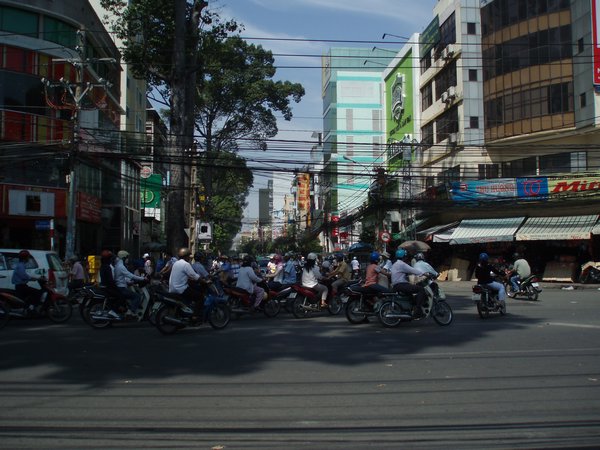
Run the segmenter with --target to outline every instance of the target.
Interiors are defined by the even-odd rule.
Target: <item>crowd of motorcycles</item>
[[[74,308],[78,310],[83,321],[93,328],[99,329],[108,328],[115,324],[148,321],[164,335],[169,335],[187,327],[196,327],[206,323],[215,329],[223,329],[234,319],[244,315],[263,314],[271,319],[284,311],[299,319],[308,317],[325,311],[331,315],[338,315],[343,312],[350,324],[360,324],[375,320],[385,327],[395,327],[404,322],[431,318],[441,326],[448,326],[453,320],[453,312],[446,300],[446,296],[432,275],[424,276],[417,282],[426,292],[426,301],[421,307],[421,311],[415,312],[413,297],[390,290],[386,293],[375,292],[361,287],[362,279],[355,279],[334,296],[330,288],[326,306],[322,306],[316,291],[299,284],[287,285],[276,291],[269,289],[266,283],[261,284],[267,294],[259,305],[255,307],[253,296],[244,290],[221,283],[218,274],[213,274],[205,286],[203,305],[190,305],[185,303],[179,295],[168,292],[168,281],[156,279],[136,283],[130,287],[141,296],[141,304],[135,315],[126,315],[128,305],[122,300],[111,298],[106,289],[95,284],[71,291],[68,298],[56,292],[43,278],[38,281],[42,292],[40,302],[33,308],[9,291],[0,291],[0,328],[4,327],[11,318],[33,318],[46,317],[56,323],[64,323],[70,319]],[[494,314],[504,315],[505,311],[498,299],[497,292],[480,285],[474,285],[472,291],[478,314],[482,319]],[[520,296],[536,301],[541,291],[537,278],[533,275],[521,281],[518,291],[513,291],[510,283],[506,283],[507,295],[512,298]]]

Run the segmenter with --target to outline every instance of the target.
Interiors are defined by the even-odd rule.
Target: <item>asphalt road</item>
[[[273,449],[424,448],[431,449],[598,448],[600,444],[600,291],[596,289],[575,290],[545,289],[538,302],[509,300],[507,316],[480,320],[470,299],[469,283],[442,283],[455,313],[454,323],[442,328],[430,320],[405,324],[389,330],[375,322],[351,326],[343,315],[335,317],[325,314],[301,321],[286,313],[270,320],[261,315],[234,320],[226,330],[215,331],[206,326],[165,337],[147,323],[116,326],[106,330],[92,330],[75,315],[67,325],[54,325],[44,321],[13,321],[0,332],[0,405],[0,448],[128,448]]]

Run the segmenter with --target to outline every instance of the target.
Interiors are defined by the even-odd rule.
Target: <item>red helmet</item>
[[[103,250],[101,253],[101,259],[104,260],[108,260],[113,257],[113,253],[109,250]]]
[[[19,259],[22,260],[26,260],[30,258],[31,256],[30,252],[27,250],[21,250],[18,255]]]

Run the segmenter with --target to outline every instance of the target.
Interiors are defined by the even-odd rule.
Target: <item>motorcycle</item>
[[[129,315],[125,314],[127,306],[121,299],[111,296],[105,288],[96,286],[86,286],[82,288],[83,292],[83,299],[80,304],[80,313],[84,321],[94,328],[99,329],[109,327],[114,323],[125,322],[140,322],[144,320],[149,320],[151,324],[155,325],[155,317],[157,312],[161,305],[156,294],[159,287],[155,286],[148,287],[148,282],[138,282],[132,288],[141,294],[141,303],[135,315]],[[110,313],[111,308],[116,315]],[[121,306],[113,308],[117,304]]]
[[[53,323],[63,323],[69,320],[72,314],[72,306],[68,299],[63,295],[58,293],[55,289],[49,286],[46,278],[42,277],[37,280],[40,287],[41,292],[38,304],[33,306],[29,304],[24,300],[16,296],[14,291],[10,290],[4,290],[0,292],[0,302],[3,306],[0,309],[0,329],[7,324],[11,317],[28,319],[33,318],[48,317]]]
[[[514,291],[512,285],[508,279],[505,284],[507,296],[511,298],[517,298],[518,296],[522,296],[527,297],[528,300],[537,301],[539,296],[542,291],[541,287],[539,286],[538,277],[535,275],[530,275],[522,280],[518,281],[519,289],[518,291]]]
[[[160,292],[158,296],[162,304],[156,314],[156,327],[163,335],[170,335],[188,326],[198,326],[205,322],[209,323],[213,329],[223,329],[230,323],[231,313],[226,299],[211,293],[206,296],[204,300],[203,315],[197,315],[193,308],[186,305],[179,294]]]
[[[250,314],[262,310],[266,317],[274,317],[279,314],[281,307],[280,300],[278,297],[279,293],[272,294],[266,285],[262,286],[265,291],[265,295],[261,302],[258,306],[254,307],[255,296],[249,293],[243,289],[231,286],[222,286],[222,296],[226,297],[227,304],[232,314],[236,317],[245,314]],[[286,293],[281,294],[286,298],[291,289],[290,288]]]
[[[292,312],[295,318],[304,318],[314,313],[319,312],[325,307],[321,307],[320,294],[313,289],[297,284],[295,284],[290,287],[294,291],[288,295],[288,299],[293,301]],[[335,315],[339,314],[343,307],[342,301],[339,295],[333,296],[331,287],[329,285],[325,308],[331,315]]]
[[[368,323],[370,317],[378,316],[382,304],[390,299],[394,298],[398,295],[395,291],[381,292],[376,293],[359,285],[347,286],[342,295],[342,300],[347,298],[346,305],[346,319],[352,324]]]
[[[445,300],[445,294],[438,284],[432,280],[436,277],[426,276],[416,284],[425,288],[426,296],[426,300],[420,307],[421,311],[419,316],[415,317],[413,309],[412,295],[408,295],[400,293],[385,300],[381,305],[378,311],[378,317],[381,323],[386,327],[397,327],[402,321],[420,320],[432,317],[437,324],[441,326],[448,326],[453,320],[453,312],[450,306]]]
[[[498,313],[502,315],[506,314],[506,304],[498,300],[498,292],[492,289],[478,284],[473,286],[472,291],[473,292],[472,299],[476,304],[478,314],[483,319],[488,318],[491,313]]]

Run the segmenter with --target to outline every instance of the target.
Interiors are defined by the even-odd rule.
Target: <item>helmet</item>
[[[150,256],[150,254],[149,253],[145,253],[143,256],[144,260],[145,258],[149,258]]]
[[[308,260],[317,260],[317,254],[312,252],[308,254],[306,258]]]
[[[397,259],[401,259],[405,257],[406,255],[406,250],[404,249],[397,249],[395,255]]]
[[[373,262],[378,262],[380,258],[380,254],[377,252],[372,252],[370,256],[370,261]]]
[[[111,260],[113,256],[113,253],[109,250],[103,250],[101,253],[101,260],[107,262]]]
[[[487,262],[489,259],[489,255],[486,253],[481,253],[479,256],[479,261],[483,262]]]
[[[127,258],[129,255],[129,253],[128,252],[124,250],[120,250],[117,254],[118,258],[122,259],[122,260]]]
[[[29,251],[27,250],[21,250],[18,255],[18,258],[21,259],[27,259],[31,257],[31,255]]]
[[[516,251],[513,255],[513,259],[516,260],[520,258],[520,254],[517,252]]]
[[[343,261],[344,257],[344,255],[340,253],[336,254],[336,257],[337,261]]]
[[[79,260],[79,257],[75,255],[74,255],[69,258],[70,263],[71,262],[75,262]]]
[[[420,252],[415,255],[415,259],[418,261],[421,261],[425,260],[424,254],[421,252]]]
[[[186,247],[183,247],[179,249],[178,253],[178,257],[181,258],[189,257],[191,254],[191,253],[190,249]]]

